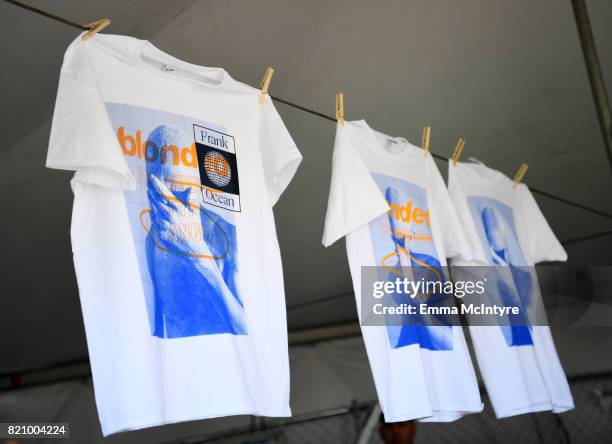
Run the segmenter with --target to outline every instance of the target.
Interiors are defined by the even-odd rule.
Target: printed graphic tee
[[[471,252],[459,225],[445,185],[432,157],[401,138],[393,138],[373,130],[363,121],[350,122],[338,127],[333,155],[332,178],[323,241],[326,247],[342,237],[346,237],[346,247],[360,320],[364,322],[361,310],[361,266],[378,266],[382,274],[401,274],[402,267],[440,271],[446,264],[446,257],[462,256],[471,259]],[[380,403],[387,423],[415,419],[434,421],[453,421],[465,414],[483,410],[477,383],[461,327],[447,325],[393,325],[371,326],[362,325],[362,331]]]
[[[47,167],[75,171],[71,184],[74,192],[71,238],[99,416],[104,434],[182,421],[236,414],[290,416],[287,335],[282,270],[272,208],[296,171],[301,156],[268,96],[263,106],[258,103],[259,91],[233,80],[223,69],[201,67],[177,60],[144,41],[128,37],[98,34],[84,43],[78,37],[67,50],[61,72],[47,160]]]
[[[466,234],[478,262],[463,261],[461,258],[451,263],[464,266],[485,264],[510,269],[510,281],[498,287],[497,293],[491,296],[502,301],[506,299],[528,311],[542,301],[536,273],[526,268],[543,261],[566,261],[567,256],[536,203],[527,186],[520,184],[514,189],[512,180],[501,173],[476,163],[459,163],[455,166],[449,161],[449,191]],[[529,412],[549,410],[558,413],[572,409],[574,405],[565,375],[559,361],[549,327],[541,326],[511,325],[469,327],[473,342],[479,367],[497,417],[502,418]]]

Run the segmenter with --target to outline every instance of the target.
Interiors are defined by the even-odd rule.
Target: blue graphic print
[[[512,208],[494,199],[476,196],[469,196],[467,201],[486,255],[491,265],[497,266],[489,280],[487,293],[490,297],[499,299],[493,303],[509,307],[518,307],[520,315],[510,315],[507,325],[500,325],[505,339],[508,346],[520,346],[533,344],[530,327],[525,314],[532,301],[533,281],[531,274],[523,269],[527,264],[519,244],[515,224],[514,214]],[[489,289],[494,285],[493,292]]]
[[[371,222],[369,226],[377,265],[382,268],[380,280],[394,281],[398,278],[406,277],[415,280],[441,281],[444,285],[445,277],[433,242],[426,190],[420,187],[405,181],[389,176],[373,173],[372,176],[391,207],[390,211]],[[422,348],[432,350],[453,350],[452,327],[441,315],[437,320],[422,320],[416,325],[386,325],[387,333],[391,348],[397,348],[417,344]],[[403,303],[416,305],[425,302],[429,305],[439,305],[448,303],[449,298],[442,294],[419,295],[413,300],[409,296],[396,294],[388,297],[384,302],[385,306],[399,305]],[[409,268],[412,277],[403,275]],[[431,325],[435,323],[443,325]]]
[[[193,126],[197,124],[221,131],[225,129],[208,123],[169,113],[124,104],[108,103],[107,109],[129,168],[137,183],[137,191],[125,191],[125,198],[136,251],[152,335],[161,338],[177,338],[224,333],[238,335],[247,334],[243,304],[237,285],[237,246],[234,213],[203,202]]]

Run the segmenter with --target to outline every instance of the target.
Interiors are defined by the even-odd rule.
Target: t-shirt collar
[[[135,39],[136,44],[133,47],[133,59],[139,67],[156,74],[168,80],[172,80],[189,82],[211,88],[218,88],[227,84],[231,79],[228,73],[222,68],[201,66],[183,61],[162,51],[146,40]],[[190,73],[194,77],[189,77],[171,74],[176,69]],[[159,63],[159,67],[154,66],[145,60],[145,56]],[[217,79],[207,81],[206,79],[215,76]]]

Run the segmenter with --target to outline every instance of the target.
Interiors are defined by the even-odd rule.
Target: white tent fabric
[[[347,119],[366,118],[373,127],[418,143],[422,126],[432,125],[432,151],[449,156],[459,136],[467,140],[464,157],[475,157],[510,175],[523,160],[531,166],[525,180],[531,185],[610,213],[612,184],[569,1],[515,2],[501,0],[441,1],[319,0],[272,0],[247,2],[240,0],[144,0],[103,2],[23,0],[79,22],[110,16],[114,23],[103,32],[130,35],[149,40],[164,51],[196,64],[224,67],[235,78],[255,86],[268,65],[276,69],[270,88],[271,94],[331,115],[336,91],[344,91]],[[5,69],[0,71],[0,134],[0,188],[2,192],[2,295],[0,303],[0,371],[4,373],[39,367],[88,356],[70,249],[69,229],[72,200],[68,174],[43,168],[62,54],[78,31],[0,1],[0,41]],[[275,208],[276,224],[282,252],[290,330],[356,321],[356,312],[343,242],[325,250],[320,243],[329,184],[334,123],[279,104],[278,109],[305,158],[295,178]],[[186,423],[115,436],[102,441],[90,380],[86,379],[0,393],[0,420],[70,421],[75,442],[155,443],[248,424],[248,417],[236,417]],[[292,407],[295,415],[375,399],[371,373],[360,337],[291,347]],[[610,328],[582,328],[553,330],[562,363],[570,376],[612,369]],[[546,199],[537,200],[560,239],[569,239],[610,229],[610,220]],[[589,0],[588,4],[606,82],[612,89],[612,3],[608,0]],[[569,260],[579,264],[611,264],[612,236],[568,245]],[[610,318],[609,281],[600,280],[599,303],[591,308],[591,317]],[[345,295],[321,304],[301,305],[329,295]],[[573,302],[561,301],[569,314]]]
[[[256,86],[268,65],[276,69],[270,88],[271,94],[328,114],[333,114],[335,92],[344,91],[347,119],[365,118],[374,128],[418,143],[423,125],[432,125],[431,150],[449,156],[459,136],[467,140],[464,157],[474,156],[511,176],[522,161],[529,163],[528,184],[611,213],[609,194],[612,185],[570,4],[553,0],[522,4],[485,0],[466,3],[447,0],[434,3],[424,0],[406,2],[273,0],[246,2],[240,0],[99,2],[30,0],[32,4],[80,22],[108,16],[114,21],[104,32],[130,35],[148,40],[166,52],[196,64],[224,67],[234,78]],[[62,54],[79,31],[3,2],[0,6],[2,24],[0,44],[7,69],[0,72],[2,145],[0,149],[0,188],[4,190],[2,227],[3,291],[0,312],[8,314],[0,325],[4,339],[0,343],[0,371],[27,369],[87,356],[70,248],[69,232],[72,198],[68,174],[43,168]],[[288,325],[293,330],[356,320],[345,250],[341,242],[325,250],[320,243],[329,186],[334,123],[277,103],[278,110],[304,156],[300,170],[274,209],[283,262],[288,307],[326,296],[345,293],[348,297],[288,311]],[[610,230],[610,220],[546,199],[537,199],[559,238],[564,239]],[[607,85],[612,85],[611,7],[608,0],[588,1]],[[612,237],[568,245],[569,259],[584,264],[609,264]]]

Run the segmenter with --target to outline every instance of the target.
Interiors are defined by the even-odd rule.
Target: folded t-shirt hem
[[[573,410],[575,407],[574,403],[569,401],[562,401],[560,402],[556,402],[554,403],[552,412],[557,414],[565,412],[571,410]]]
[[[138,421],[131,421],[128,423],[121,424],[111,427],[103,427],[102,431],[104,437],[118,433],[138,430],[153,427],[190,421],[194,421],[232,416],[247,415],[251,415],[269,417],[292,417],[291,408],[281,410],[259,411],[248,409],[232,412],[196,415],[187,417],[168,417],[161,419],[145,419]]]
[[[425,422],[451,422],[456,420],[467,414],[478,413],[484,409],[484,404],[480,403],[481,404],[452,406],[448,406],[448,410],[433,410],[429,409],[417,410],[395,415],[390,417],[385,414],[385,422],[398,422],[412,420],[417,420]]]
[[[484,404],[481,403],[477,405],[470,405],[448,406],[448,410],[434,410],[432,416],[420,419],[419,421],[424,422],[452,422],[457,420],[468,414],[478,413],[482,412],[484,408]]]
[[[448,410],[433,410],[429,409],[417,410],[395,415],[388,417],[385,413],[385,422],[398,422],[410,420],[417,420],[429,422],[449,422],[458,419],[467,414],[478,413],[482,411],[484,407],[483,403],[476,405],[469,405],[449,406]]]
[[[533,403],[515,408],[495,415],[499,419],[519,415],[528,413],[532,413],[546,411],[553,411],[553,404],[548,401],[545,402]]]
[[[410,420],[425,418],[433,415],[433,410],[427,409],[422,410],[418,410],[410,411],[405,413],[393,415],[394,416],[388,416],[385,412],[384,417],[386,423],[407,421]]]

